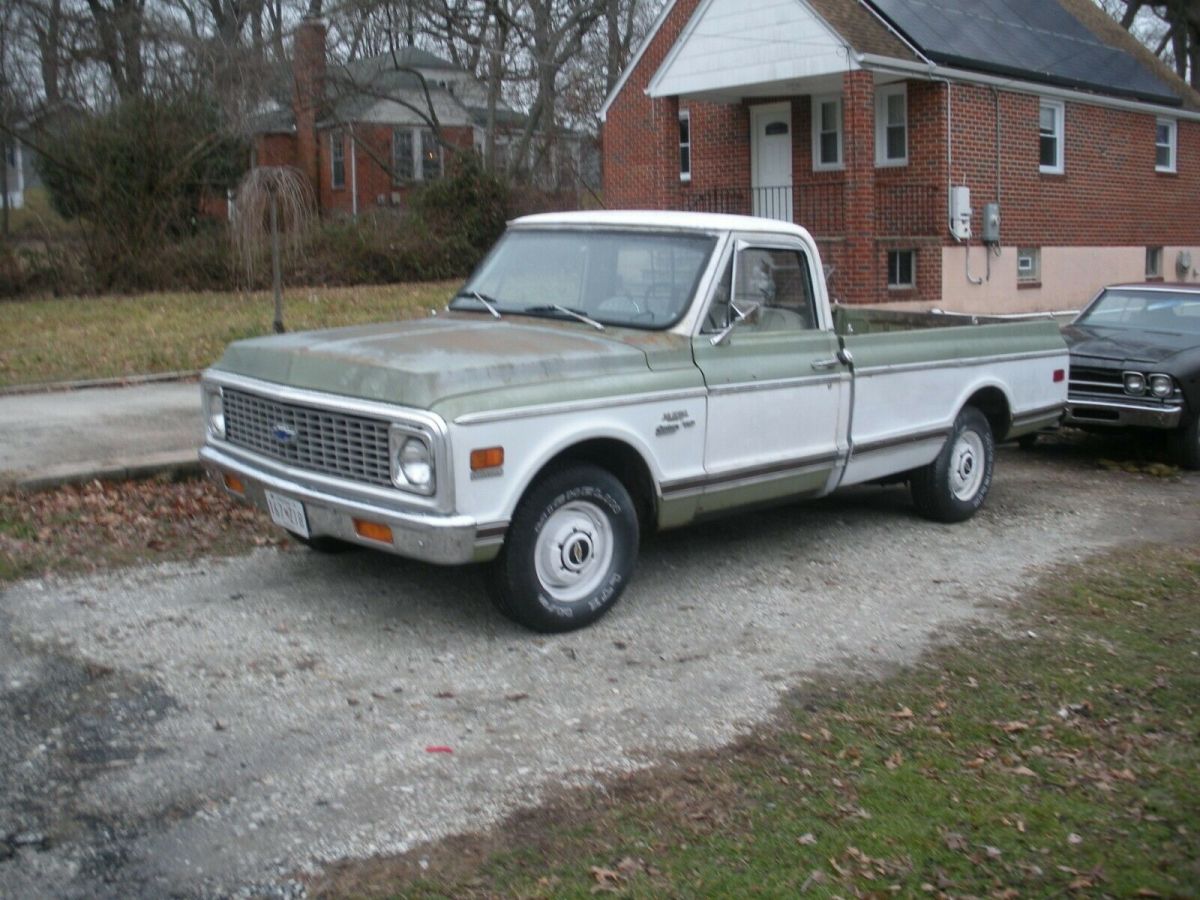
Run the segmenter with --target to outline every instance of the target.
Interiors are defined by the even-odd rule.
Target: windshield
[[[574,320],[595,325],[657,329],[671,327],[687,310],[716,241],[712,235],[598,230],[538,230],[516,229],[508,231],[451,303],[451,308],[490,313],[489,306],[501,315],[533,315]]]
[[[1076,324],[1121,329],[1154,331],[1200,335],[1200,293],[1173,292],[1166,290],[1123,289],[1109,289],[1077,320]]]

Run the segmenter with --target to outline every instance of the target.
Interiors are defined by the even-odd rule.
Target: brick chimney
[[[325,45],[327,26],[324,19],[315,16],[305,16],[295,32],[293,55],[293,106],[296,128],[298,166],[309,178],[318,197],[321,153],[317,137],[316,122],[323,112],[325,101],[326,62]]]

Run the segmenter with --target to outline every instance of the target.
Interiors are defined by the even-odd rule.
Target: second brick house
[[[794,220],[818,238],[835,295],[846,302],[889,302],[993,312],[1076,308],[1105,282],[1148,279],[1197,280],[1200,265],[1200,97],[1088,0],[670,0],[603,108],[604,197],[607,205],[747,213]]]

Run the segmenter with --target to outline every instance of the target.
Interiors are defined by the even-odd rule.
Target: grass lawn
[[[273,302],[268,292],[248,293],[179,293],[6,301],[0,303],[0,387],[51,381],[118,377],[138,374],[201,369],[216,359],[230,340],[271,333]],[[459,282],[437,282],[416,284],[338,288],[295,288],[285,291],[284,320],[289,331],[425,316],[431,308],[443,308]]]
[[[489,833],[455,838],[391,859],[341,864],[313,885],[318,896],[485,897],[705,896],[905,896],[1010,898],[1036,896],[1195,897],[1200,889],[1200,549],[1142,549],[1115,561],[1100,559],[1050,579],[1022,604],[1002,633],[974,633],[881,680],[832,679],[797,690],[778,724],[720,751],[682,756],[654,769],[612,780],[601,790],[565,792],[545,805],[520,813]]]

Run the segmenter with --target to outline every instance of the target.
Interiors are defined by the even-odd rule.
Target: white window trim
[[[905,83],[876,87],[875,108],[875,162],[877,167],[898,166],[907,165],[909,160],[908,149],[909,126],[907,100],[907,87]],[[904,152],[902,157],[887,158],[887,109],[888,97],[901,96],[904,100]]]
[[[1039,104],[1038,134],[1039,138],[1039,172],[1047,174],[1063,174],[1065,170],[1065,105],[1063,101],[1041,98]],[[1055,110],[1055,128],[1056,160],[1053,165],[1040,165],[1040,138],[1041,134],[1040,113],[1043,108],[1050,108]]]
[[[690,182],[692,179],[693,157],[693,138],[692,125],[690,117],[690,110],[684,109],[679,111],[677,119],[681,122],[686,121],[688,125],[688,140],[686,144],[680,139],[679,146],[680,152],[685,146],[688,151],[688,168],[685,172],[680,164],[680,171],[679,178],[681,182]]]
[[[1177,169],[1177,150],[1178,142],[1177,138],[1178,132],[1177,120],[1170,118],[1157,118],[1155,124],[1155,172],[1175,173]],[[1158,166],[1157,161],[1157,148],[1160,146],[1157,139],[1157,127],[1163,125],[1167,126],[1169,130],[1170,161],[1168,166]]]
[[[843,99],[840,94],[813,95],[811,102],[812,136],[812,167],[814,171],[831,171],[844,169],[845,152],[844,143],[844,108]],[[837,131],[838,161],[834,163],[821,163],[820,158],[820,108],[822,103],[835,102],[837,106],[837,113],[838,125]]]
[[[1147,246],[1146,251],[1145,277],[1148,279],[1161,279],[1163,276],[1164,247],[1160,245]],[[1152,268],[1151,264],[1152,261],[1157,264]]]
[[[406,131],[410,133],[410,150],[412,157],[412,173],[411,177],[398,180],[393,176],[393,186],[402,186],[406,184],[414,184],[432,180],[426,176],[423,149],[423,135],[432,133],[432,129],[419,126],[394,126],[392,130],[393,154],[392,158],[394,163],[396,132],[401,131]],[[444,148],[438,143],[438,151],[439,167],[444,177]]]
[[[888,273],[887,288],[890,290],[909,290],[916,287],[916,271],[917,255],[915,250],[910,248],[887,251],[889,258],[891,254],[909,254],[909,274],[910,280],[907,282],[891,282],[890,264],[888,267],[889,271]]]
[[[1017,267],[1017,283],[1039,283],[1041,279],[1041,270],[1040,247],[1019,247],[1016,255]],[[1025,273],[1020,272],[1020,259],[1022,255],[1028,255],[1032,262],[1031,272]]]

